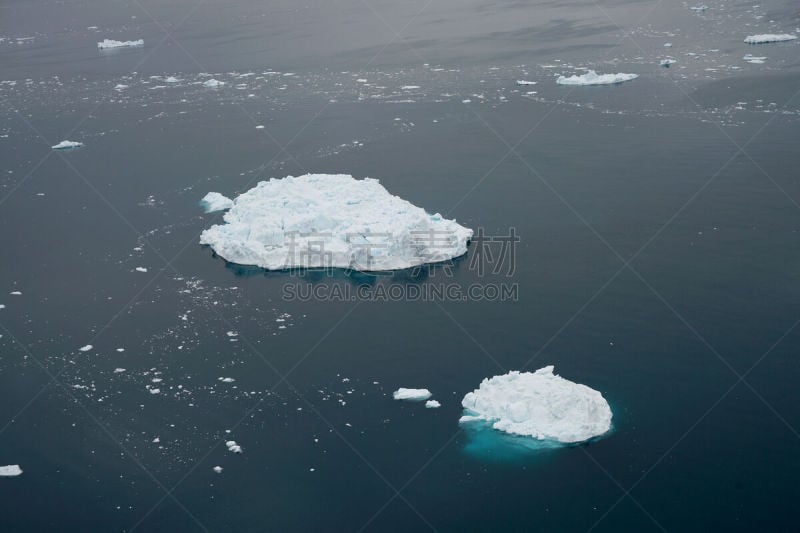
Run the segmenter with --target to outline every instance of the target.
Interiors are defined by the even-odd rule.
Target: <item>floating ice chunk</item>
[[[199,243],[210,245],[216,253],[232,263],[257,266],[271,270],[301,267],[328,267],[372,271],[402,269],[447,260],[464,254],[473,231],[437,214],[432,214],[390,193],[375,179],[357,180],[348,175],[307,174],[303,176],[263,181],[235,199],[233,207],[224,215],[225,224],[212,226],[201,234]]]
[[[63,150],[77,148],[83,146],[83,143],[74,141],[64,140],[57,144],[52,146],[52,149],[59,150]]]
[[[78,349],[82,352],[87,352],[93,349],[93,345],[89,344],[88,344],[84,346]]]
[[[13,291],[8,294],[13,295],[17,296],[22,295],[22,292],[20,291]]]
[[[438,408],[442,405],[436,400],[427,400],[425,404],[425,407],[429,409]]]
[[[707,10],[708,8],[708,6],[704,4],[699,5],[690,7],[690,9],[696,12],[703,12]]]
[[[119,374],[117,373],[122,373],[126,372],[126,369],[124,368],[115,368],[114,371],[114,373]]]
[[[183,80],[173,76],[168,76],[164,81],[167,83],[177,83]]]
[[[259,125],[255,126],[255,129],[259,129],[260,130],[265,128],[265,126],[263,125]]]
[[[200,204],[204,209],[206,213],[216,212],[217,211],[230,209],[234,205],[233,200],[217,192],[210,192],[201,199]]]
[[[764,64],[767,57],[758,57],[747,54],[742,58],[743,60],[752,64]]]
[[[420,86],[416,85],[405,85],[401,87],[401,90],[413,90],[420,89]]]
[[[570,77],[560,76],[555,82],[562,85],[584,86],[618,84],[623,82],[632,80],[637,78],[638,74],[615,73],[617,74],[597,74],[594,70],[590,70],[582,75],[575,75]]]
[[[219,377],[218,380],[224,383],[230,383],[235,382],[235,380],[234,378],[226,377]]]
[[[155,395],[160,393],[161,392],[159,388],[150,388],[149,391],[151,395]]]
[[[554,366],[547,366],[533,373],[513,371],[506,374],[483,380],[479,388],[465,395],[461,403],[465,411],[459,423],[483,421],[493,428],[510,434],[533,437],[540,440],[550,440],[566,443],[581,442],[604,434],[610,429],[612,415],[609,405],[599,392],[586,386],[572,382],[553,374]]]
[[[673,63],[674,65],[677,61],[675,59],[667,58],[660,61],[660,66],[667,68],[669,68]]]
[[[209,88],[217,88],[223,86],[225,83],[221,81],[212,78],[212,79],[203,82],[203,86]]]
[[[23,472],[19,465],[9,465],[7,466],[0,466],[0,477],[12,477],[21,475]]]
[[[243,453],[241,446],[240,446],[236,443],[237,442],[232,440],[230,441],[226,441],[225,444],[229,451],[233,452],[234,453],[239,454]]]
[[[138,272],[146,273],[148,271],[147,268],[143,267],[137,267],[134,269]]]
[[[117,84],[114,88],[115,90],[120,91],[127,89],[130,86],[123,84]]]
[[[139,47],[144,45],[144,41],[143,39],[128,41],[120,41],[105,39],[102,41],[97,43],[98,49],[106,49],[126,47]]]
[[[792,34],[761,34],[757,35],[747,36],[744,40],[745,43],[750,44],[760,44],[776,42],[781,42],[793,40],[797,39],[797,36]]]
[[[516,84],[522,86],[535,85],[539,82],[533,81],[522,80],[518,80],[517,79]]]
[[[418,389],[400,388],[394,392],[392,397],[396,400],[419,401],[428,400],[433,394],[427,389]]]
[[[223,469],[221,466],[214,466],[212,470],[216,473],[218,474],[222,473]]]
[[[674,45],[672,43],[668,42],[669,43],[664,43],[664,47],[670,48]]]

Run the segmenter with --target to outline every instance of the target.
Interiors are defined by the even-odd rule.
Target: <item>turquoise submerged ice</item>
[[[224,216],[224,224],[212,226],[201,234],[200,243],[211,246],[216,253],[232,263],[257,266],[271,270],[298,268],[335,267],[366,271],[394,270],[448,260],[464,254],[473,231],[437,214],[431,214],[405,200],[391,194],[375,178],[358,180],[348,175],[309,174],[301,176],[263,181],[233,200],[232,205]]]
[[[573,443],[585,441],[602,435],[610,430],[612,416],[611,409],[601,393],[584,385],[575,383],[553,374],[554,366],[547,366],[532,373],[513,371],[507,374],[484,379],[479,388],[465,395],[462,401],[464,413],[460,420],[461,424],[479,423],[491,425],[493,429],[510,434],[563,443]]]

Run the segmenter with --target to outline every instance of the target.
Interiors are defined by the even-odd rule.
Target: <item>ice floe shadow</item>
[[[552,440],[540,440],[525,436],[513,435],[493,429],[490,422],[482,421],[467,422],[459,425],[467,437],[462,449],[466,455],[482,461],[486,461],[506,463],[528,463],[544,459],[561,449],[585,446],[606,438],[614,432],[613,426],[606,434],[578,443],[563,443]]]

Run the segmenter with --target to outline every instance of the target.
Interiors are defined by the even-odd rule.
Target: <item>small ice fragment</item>
[[[225,444],[227,446],[228,450],[234,453],[239,454],[243,453],[241,446],[240,446],[236,443],[237,442],[232,440],[230,441],[226,441]]]
[[[23,472],[19,465],[9,465],[7,466],[0,466],[0,477],[12,477],[21,475]]]
[[[221,81],[212,78],[212,79],[206,81],[201,84],[205,87],[210,88],[217,88],[223,86],[225,83]]]
[[[102,41],[97,43],[98,49],[107,49],[125,47],[138,47],[144,45],[144,41],[143,39],[128,41],[117,41],[115,40],[105,39]]]
[[[200,204],[204,209],[206,213],[209,213],[229,209],[233,206],[233,200],[217,192],[210,192],[201,199]]]
[[[617,84],[635,79],[639,76],[635,74],[618,73],[614,74],[598,74],[593,70],[588,70],[585,74],[579,75],[575,75],[570,77],[560,76],[555,82],[561,85],[584,86],[602,85]]]
[[[427,400],[425,404],[425,407],[429,409],[439,408],[442,405],[436,400]]]
[[[216,473],[218,474],[222,473],[223,469],[221,466],[214,466],[212,470]]]
[[[82,352],[87,352],[93,349],[93,345],[89,344],[88,344],[84,346],[78,349]]]
[[[13,291],[8,294],[12,295],[21,295],[23,294],[19,291]]]
[[[516,83],[517,85],[526,86],[531,85],[535,85],[539,82],[533,81],[521,80],[517,80]]]
[[[115,368],[114,371],[114,373],[123,373],[127,370],[124,368]]]
[[[178,78],[173,76],[168,76],[164,81],[167,83],[177,83],[181,81],[183,81]]]
[[[671,65],[676,63],[677,61],[673,59],[669,58],[660,61],[660,66],[667,68],[669,68]]]
[[[396,400],[421,401],[431,398],[432,394],[428,389],[420,389],[400,388],[394,392],[392,397]]]
[[[222,377],[218,378],[218,380],[224,383],[231,383],[237,381],[233,378],[227,377]]]
[[[137,267],[134,269],[138,272],[146,273],[148,271],[147,268],[143,267]]]
[[[255,128],[256,129],[260,130],[265,128],[265,126],[263,125],[259,125],[255,126]]]
[[[758,35],[747,36],[744,40],[745,43],[750,44],[760,44],[776,42],[782,42],[797,39],[797,36],[792,34],[760,34]]]
[[[149,389],[150,394],[155,395],[155,394],[159,394],[161,392],[159,388],[153,388]]]
[[[64,140],[53,146],[52,145],[52,149],[59,150],[64,150],[82,147],[84,143],[74,141]]]

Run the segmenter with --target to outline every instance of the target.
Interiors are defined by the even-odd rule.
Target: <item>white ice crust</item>
[[[797,39],[797,36],[792,34],[761,34],[757,35],[747,36],[744,40],[745,43],[750,44],[759,44],[777,42],[781,42],[793,40]]]
[[[612,416],[609,405],[600,393],[584,385],[575,383],[553,374],[554,366],[547,366],[532,373],[515,371],[483,380],[479,388],[465,395],[461,403],[465,411],[459,423],[488,422],[494,429],[515,435],[528,436],[541,440],[550,440],[566,443],[581,442],[604,434],[610,429]]]
[[[394,392],[393,395],[394,400],[421,401],[429,399],[433,394],[427,389],[400,388]]]
[[[102,41],[97,43],[98,49],[106,49],[126,47],[136,47],[145,45],[143,39],[128,41],[117,41],[115,40],[105,39]]]
[[[0,466],[0,477],[9,477],[18,476],[24,473],[18,465],[9,465],[7,466]]]
[[[555,81],[561,85],[587,86],[596,85],[604,85],[621,83],[638,78],[637,74],[618,73],[614,74],[597,74],[594,70],[590,70],[582,75],[576,75],[568,77],[561,76]]]
[[[52,146],[52,149],[61,150],[75,148],[83,146],[83,143],[74,141],[64,140],[57,144]]]
[[[432,214],[390,193],[375,179],[358,180],[349,175],[308,174],[301,176],[263,181],[233,200],[233,206],[224,216],[225,224],[212,226],[201,234],[200,243],[210,245],[216,253],[232,263],[257,266],[270,270],[323,267],[346,268],[363,271],[379,271],[401,269],[447,260],[464,254],[473,231],[437,214]]]
[[[233,205],[233,200],[217,192],[209,192],[200,202],[206,213],[216,212],[217,211],[230,209]]]

